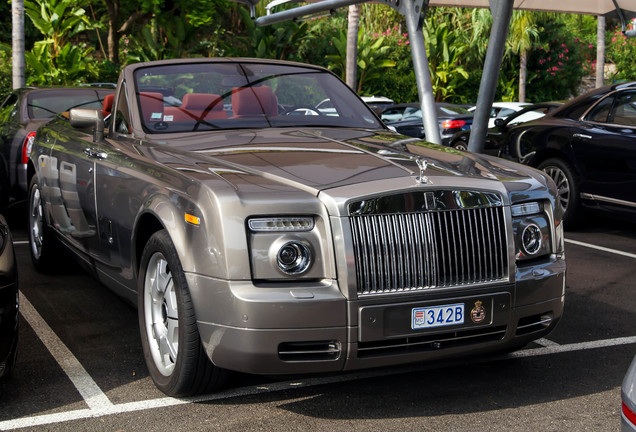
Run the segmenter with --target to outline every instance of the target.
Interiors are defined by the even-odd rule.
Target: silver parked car
[[[621,392],[622,405],[621,418],[622,432],[636,432],[636,356],[635,356],[623,380]]]
[[[58,245],[65,246],[106,285],[138,306],[142,344],[150,374],[158,387],[168,395],[188,395],[219,388],[226,370],[265,374],[279,374],[341,371],[514,349],[551,332],[563,313],[565,266],[562,215],[552,180],[538,170],[487,156],[464,153],[391,132],[343,82],[323,68],[296,63],[226,58],[159,61],[126,66],[120,75],[110,121],[104,122],[101,109],[74,109],[39,129],[31,155],[29,204],[30,248],[34,264],[41,269],[53,269]],[[337,115],[322,115],[315,105],[329,98]]]

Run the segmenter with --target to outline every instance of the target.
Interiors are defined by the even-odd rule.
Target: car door
[[[139,140],[135,140],[131,133],[131,120],[125,82],[123,82],[114,104],[108,135],[101,143],[98,150],[100,155],[95,164],[96,203],[100,233],[99,245],[93,253],[101,277],[108,277],[104,281],[122,295],[129,296],[130,292],[122,291],[124,286],[130,286],[134,273],[132,266],[132,228],[143,198],[141,181],[134,176],[131,167],[140,156],[138,148]]]
[[[573,131],[572,140],[573,151],[584,173],[581,189],[582,197],[595,200],[602,205],[612,206],[616,205],[636,207],[636,90],[631,89],[618,92],[598,102],[584,117],[579,128]]]
[[[54,139],[55,143],[50,143],[51,153],[47,156],[39,156],[46,159],[40,161],[43,187],[50,213],[53,219],[53,225],[75,249],[82,252],[86,258],[97,243],[98,237],[96,218],[94,187],[95,145],[92,131],[65,127],[63,131],[60,126],[60,133],[51,133],[48,139]]]

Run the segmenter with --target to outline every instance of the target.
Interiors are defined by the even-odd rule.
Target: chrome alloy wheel
[[[29,239],[32,255],[36,260],[41,257],[44,233],[43,228],[44,219],[41,195],[39,187],[33,187],[31,191],[29,211],[29,221],[30,235]]]
[[[160,373],[165,376],[170,376],[174,371],[179,345],[179,319],[177,301],[174,282],[167,260],[162,253],[156,252],[150,258],[146,271],[144,285],[144,322],[150,351],[155,365]]]
[[[555,183],[557,187],[558,195],[559,200],[564,211],[567,211],[570,198],[570,184],[568,178],[566,174],[562,169],[558,167],[553,165],[549,165],[542,168],[542,170],[552,178]]]

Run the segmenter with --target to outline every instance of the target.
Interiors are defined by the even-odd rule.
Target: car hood
[[[261,130],[223,131],[171,138],[162,145],[152,146],[153,159],[165,165],[173,165],[183,171],[204,172],[223,176],[227,171],[233,174],[224,176],[226,180],[236,184],[237,173],[244,181],[245,175],[253,175],[265,178],[270,182],[302,189],[316,195],[321,191],[364,183],[409,177],[409,182],[415,184],[415,179],[424,173],[431,184],[451,184],[460,178],[466,183],[479,180],[494,182],[506,182],[507,188],[515,190],[543,189],[548,181],[542,173],[531,168],[488,156],[467,153],[389,132],[354,129],[271,129]],[[421,172],[416,159],[426,160],[426,170]]]

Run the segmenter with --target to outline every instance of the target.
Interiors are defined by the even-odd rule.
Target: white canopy
[[[581,14],[596,15],[601,15],[609,17],[617,17],[616,10],[616,5],[621,8],[627,17],[632,17],[636,16],[636,0],[593,0],[514,0],[514,9],[536,11],[540,11]],[[440,6],[470,8],[485,8],[490,7],[489,0],[430,0],[429,6]]]

